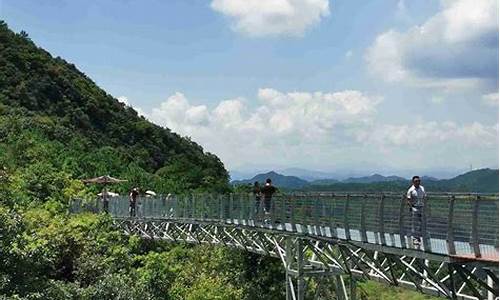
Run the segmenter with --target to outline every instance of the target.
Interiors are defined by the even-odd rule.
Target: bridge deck
[[[273,197],[269,215],[263,212],[264,203],[255,201],[252,195],[245,194],[217,195],[208,194],[166,198],[142,198],[137,207],[137,217],[142,218],[186,220],[194,220],[206,222],[216,222],[281,231],[302,235],[341,240],[398,249],[418,250],[425,254],[440,255],[450,260],[470,260],[486,262],[498,262],[498,195],[456,194],[431,194],[425,204],[423,217],[419,219],[412,219],[405,200],[398,194],[355,194],[340,193],[325,195],[318,194],[284,195]],[[114,197],[109,200],[109,213],[116,217],[129,217],[129,203],[127,198]],[[421,245],[415,245],[412,241],[413,236],[421,237]],[[76,200],[74,209],[78,209],[85,205]],[[103,202],[97,202],[99,209],[103,210]]]

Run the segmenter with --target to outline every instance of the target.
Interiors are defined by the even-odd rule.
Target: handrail
[[[217,222],[267,228],[273,230],[297,232],[301,234],[314,235],[326,238],[350,240],[362,243],[401,248],[410,248],[440,254],[498,260],[498,194],[429,193],[421,214],[411,212],[402,193],[336,193],[328,195],[314,193],[280,194],[274,196],[269,213],[265,213],[263,199],[258,204],[252,194],[234,194],[226,195],[210,194],[149,198],[139,198],[137,210],[137,218],[155,218]],[[127,197],[113,197],[108,200],[109,213],[116,217],[129,217],[129,203]],[[103,211],[104,206],[101,201],[86,207],[82,201],[76,201],[71,209],[76,212],[85,210]]]

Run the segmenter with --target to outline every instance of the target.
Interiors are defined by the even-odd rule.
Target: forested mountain
[[[271,172],[260,174],[255,175],[252,179],[240,180],[232,181],[232,185],[245,185],[252,184],[257,180],[261,185],[265,183],[266,179],[270,178],[275,186],[283,188],[287,188],[291,189],[304,187],[309,184],[307,181],[294,176],[287,176],[271,171]]]
[[[441,185],[451,190],[460,190],[464,191],[468,190],[480,192],[498,192],[499,188],[499,170],[486,168],[472,171],[466,173],[447,180],[429,181],[428,185],[433,186],[436,184]]]
[[[405,178],[397,176],[385,176],[378,174],[374,174],[370,176],[358,177],[351,177],[344,180],[341,182],[348,183],[371,183],[377,182],[398,181],[408,181]]]
[[[220,160],[213,154],[205,153],[199,145],[170,131],[153,124],[137,114],[135,110],[124,105],[100,88],[95,83],[72,64],[59,57],[53,58],[49,53],[35,45],[24,32],[17,34],[9,30],[5,22],[0,22],[0,163],[7,173],[19,177],[32,173],[45,176],[62,173],[68,178],[76,179],[108,174],[130,180],[128,184],[163,192],[179,192],[190,189],[207,189],[219,191],[227,190],[228,174]],[[26,183],[28,189],[37,185],[54,184],[50,182]],[[123,185],[121,189],[128,189],[128,185]],[[45,190],[42,196],[49,194]]]

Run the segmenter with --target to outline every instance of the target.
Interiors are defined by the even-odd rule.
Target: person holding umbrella
[[[95,183],[102,184],[104,185],[102,193],[103,210],[106,214],[109,213],[109,206],[108,193],[105,185],[117,183],[126,182],[127,180],[118,179],[110,176],[109,175],[105,175],[103,176],[98,177],[94,178],[81,180],[85,183]]]

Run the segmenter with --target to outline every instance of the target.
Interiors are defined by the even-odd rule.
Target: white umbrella
[[[117,193],[112,192],[108,191],[107,193],[106,191],[106,196],[112,197],[116,197],[120,195]],[[100,196],[103,196],[103,192],[99,193],[96,195]]]
[[[144,193],[147,195],[152,196],[156,196],[157,195],[154,191],[148,190]]]

